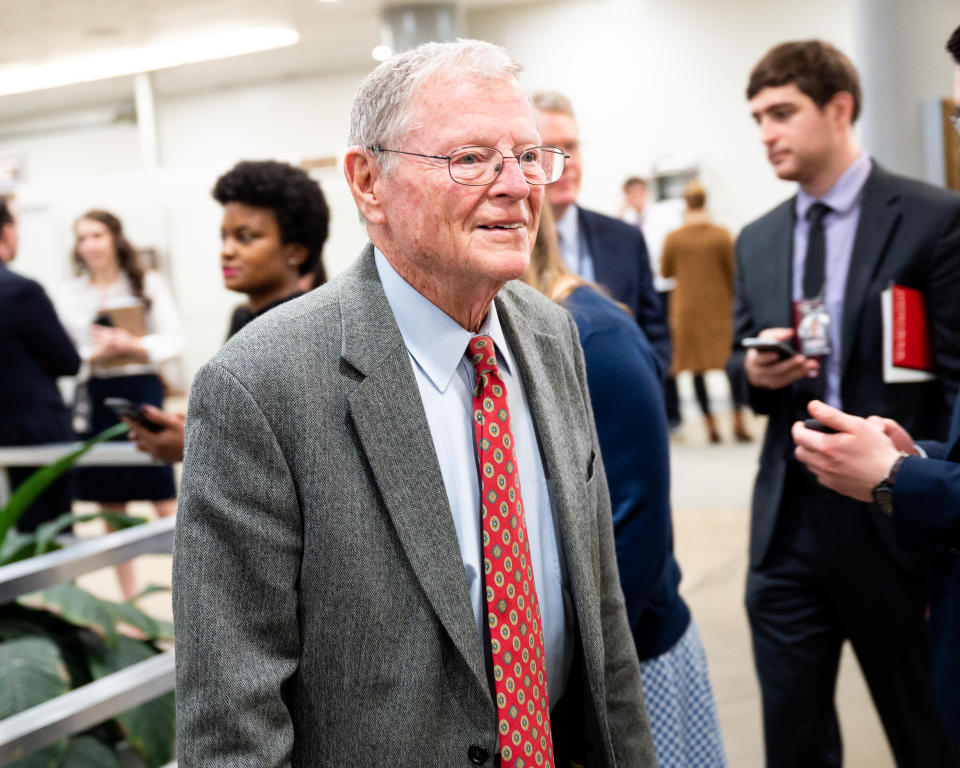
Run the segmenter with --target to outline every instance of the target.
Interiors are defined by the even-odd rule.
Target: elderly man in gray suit
[[[362,84],[355,99],[344,171],[371,242],[352,266],[331,283],[264,316],[235,337],[196,377],[190,404],[174,568],[177,656],[178,752],[181,766],[439,766],[654,766],[638,671],[617,574],[609,502],[575,326],[567,313],[515,280],[525,273],[545,190],[563,171],[564,152],[542,144],[531,106],[516,78],[519,67],[503,50],[485,42],[422,45],[379,66]]]

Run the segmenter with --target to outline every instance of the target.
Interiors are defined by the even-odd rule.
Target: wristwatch
[[[878,485],[872,489],[872,495],[874,503],[878,506],[880,510],[888,516],[892,516],[893,510],[892,493],[896,475],[903,461],[909,454],[901,450],[885,476]]]

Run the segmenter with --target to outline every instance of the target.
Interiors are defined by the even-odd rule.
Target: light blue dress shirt
[[[826,361],[826,378],[825,399],[828,404],[842,409],[840,371],[843,308],[847,281],[857,227],[860,218],[862,191],[872,167],[871,159],[864,151],[857,158],[823,197],[816,199],[799,188],[796,200],[796,221],[794,230],[793,253],[792,295],[794,300],[801,300],[803,275],[810,228],[805,214],[815,202],[823,202],[832,209],[823,219],[826,248],[825,304],[830,320],[828,331],[830,339],[831,352]]]
[[[593,258],[585,237],[580,231],[579,224],[578,208],[575,204],[568,206],[563,216],[557,221],[556,226],[561,253],[568,267],[576,274],[588,281],[595,282],[595,271]]]
[[[414,289],[396,271],[381,252],[375,248],[375,259],[380,279],[410,357],[442,475],[464,565],[467,586],[482,646],[489,648],[483,586],[479,469],[473,426],[473,391],[476,381],[475,369],[465,355],[472,334]],[[572,605],[566,571],[536,435],[520,374],[499,322],[495,306],[492,302],[481,333],[494,339],[499,369],[506,380],[507,395],[536,589],[544,630],[548,699],[554,705],[565,692],[572,656]]]

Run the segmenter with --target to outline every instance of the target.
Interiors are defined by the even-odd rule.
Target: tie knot
[[[479,380],[483,374],[497,371],[497,365],[495,347],[492,338],[486,335],[480,335],[472,337],[468,344],[468,353],[471,361],[474,366]]]
[[[816,202],[811,205],[806,214],[806,218],[811,224],[815,226],[820,224],[825,216],[833,210],[828,205],[822,202]]]

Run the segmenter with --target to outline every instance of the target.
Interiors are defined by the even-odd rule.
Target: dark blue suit
[[[654,287],[647,249],[643,236],[638,228],[617,219],[578,207],[578,226],[592,256],[596,282],[603,286],[615,299],[629,308],[655,351],[661,379],[669,373],[672,357],[671,343],[661,300]]]
[[[0,445],[13,446],[66,441],[74,438],[69,410],[65,406],[56,383],[56,377],[76,374],[81,360],[60,322],[49,299],[39,284],[15,273],[0,264]],[[42,496],[25,512],[17,526],[22,530],[30,530],[38,523],[67,511],[70,499],[67,484],[61,483]],[[10,472],[11,485],[16,487],[31,470],[17,469]]]
[[[666,652],[681,638],[690,621],[689,610],[678,592],[680,570],[673,554],[669,493],[669,450],[664,406],[652,348],[625,312],[593,290],[582,286],[571,293],[563,303],[575,320],[584,352],[590,397],[610,492],[619,573],[629,620],[639,658],[642,662]]]
[[[944,443],[921,443],[929,458],[908,457],[902,464],[895,481],[893,493],[893,523],[898,544],[903,548],[935,553],[948,553],[955,556],[938,559],[932,566],[930,601],[930,626],[933,678],[938,707],[952,739],[960,745],[960,556],[960,511],[960,397],[954,409],[948,440]]]

